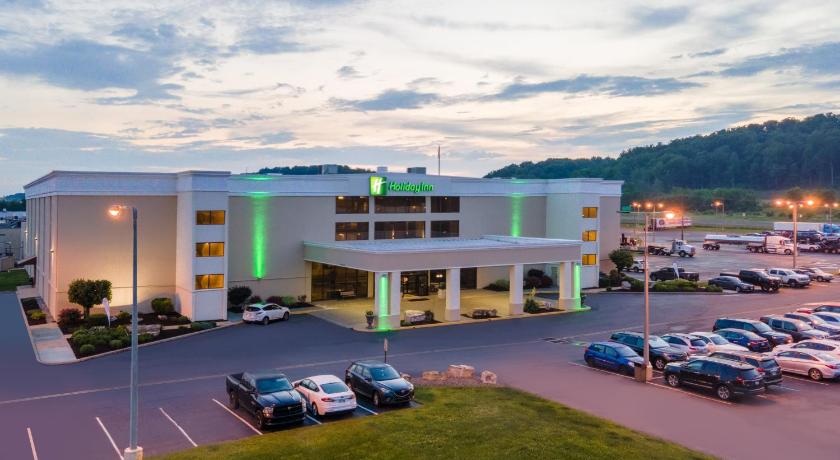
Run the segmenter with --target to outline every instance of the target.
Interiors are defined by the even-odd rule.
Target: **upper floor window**
[[[455,213],[460,212],[460,197],[442,196],[431,196],[431,213]]]
[[[200,243],[196,243],[196,257],[220,257],[224,256],[224,252],[225,242],[202,242]]]
[[[459,237],[459,220],[449,220],[447,221],[431,221],[431,238],[448,237]]]
[[[196,212],[196,225],[225,225],[225,210],[200,210]]]
[[[598,216],[598,208],[596,207],[583,207],[582,210],[582,217],[585,218],[597,218]]]
[[[425,213],[426,209],[426,197],[422,196],[375,196],[375,213]]]
[[[369,213],[369,198],[365,196],[336,196],[336,214],[365,214]]]
[[[396,239],[419,238],[424,238],[425,234],[425,221],[396,221],[392,222],[375,222],[375,239]]]
[[[587,230],[582,232],[582,241],[589,242],[598,240],[597,239],[597,231],[595,230]]]
[[[582,264],[585,265],[596,265],[597,263],[597,255],[595,254],[583,254],[582,257]]]
[[[205,274],[203,275],[195,275],[195,290],[216,289],[220,289],[224,287],[224,274]]]
[[[365,240],[369,239],[369,222],[337,222],[335,225],[335,240],[338,241]]]

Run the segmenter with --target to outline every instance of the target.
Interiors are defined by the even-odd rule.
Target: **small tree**
[[[247,300],[251,297],[252,293],[251,289],[247,286],[231,286],[228,291],[228,300],[232,305],[236,306],[240,306]]]
[[[615,249],[609,253],[609,258],[615,265],[618,271],[626,270],[632,266],[634,262],[634,258],[632,252],[624,249]]]
[[[68,300],[83,307],[85,320],[89,317],[89,312],[91,307],[102,304],[102,298],[112,299],[112,285],[110,281],[106,280],[96,280],[76,279],[71,282],[68,289]]]

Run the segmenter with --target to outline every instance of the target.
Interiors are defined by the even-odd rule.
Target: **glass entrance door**
[[[410,272],[403,272],[401,277],[402,283],[401,289],[404,294],[410,294],[418,296],[429,296],[429,271],[412,271]]]

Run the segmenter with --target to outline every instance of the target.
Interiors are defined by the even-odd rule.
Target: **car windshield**
[[[759,373],[756,369],[752,368],[750,369],[746,369],[739,372],[740,377],[746,380],[752,380],[760,378],[760,374]]]
[[[292,387],[289,381],[284,377],[274,377],[270,378],[257,379],[256,383],[256,388],[258,393],[263,394],[284,391],[290,391]]]
[[[814,315],[812,315],[808,316],[808,318],[811,322],[813,324],[826,324],[826,323],[823,319],[819,317]]]
[[[348,387],[342,382],[332,382],[328,383],[325,383],[320,386],[323,391],[328,394],[331,394],[347,392],[349,391]]]
[[[391,380],[400,378],[399,374],[390,366],[383,367],[377,367],[369,369],[374,380],[379,381]]]
[[[620,356],[625,357],[633,357],[638,356],[631,348],[627,347],[615,347],[614,349],[617,351]]]
[[[691,339],[691,345],[694,346],[698,346],[702,347],[706,345],[706,342],[701,339]]]
[[[650,346],[653,348],[660,348],[667,347],[670,345],[658,336],[650,336],[649,339]]]
[[[246,307],[246,311],[251,312],[257,312],[262,311],[262,309],[261,307],[249,306],[250,307]]]
[[[772,330],[767,324],[760,322],[756,322],[752,324],[754,325],[754,326],[757,331],[763,333],[772,332]]]
[[[714,336],[709,336],[709,338],[714,344],[719,345],[724,345],[729,343],[727,340],[722,337],[717,335],[712,335]]]

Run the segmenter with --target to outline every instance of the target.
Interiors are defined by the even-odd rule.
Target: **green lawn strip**
[[[502,388],[421,388],[417,389],[417,400],[423,403],[422,407],[384,413],[377,416],[350,419],[314,427],[292,429],[225,443],[205,446],[158,457],[162,460],[265,459],[362,459],[451,459],[455,458],[474,459],[705,459],[709,456],[657,438],[634,431],[611,422],[517,390]]]
[[[15,269],[4,272],[0,272],[0,291],[15,291],[17,286],[22,285],[29,284],[30,280],[26,271],[21,269]]]

